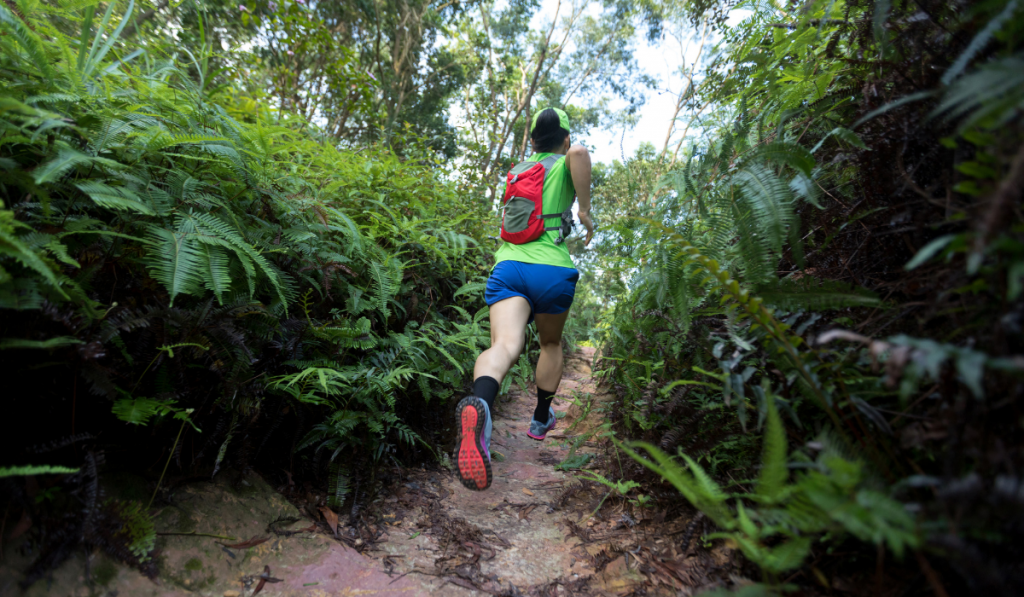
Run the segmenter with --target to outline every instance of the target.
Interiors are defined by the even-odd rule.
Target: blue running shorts
[[[532,308],[529,321],[533,321],[535,314],[559,314],[568,310],[573,302],[576,285],[579,279],[579,270],[572,268],[507,260],[498,263],[492,271],[487,283],[485,293],[485,301],[488,306],[514,296],[520,296],[526,299]]]

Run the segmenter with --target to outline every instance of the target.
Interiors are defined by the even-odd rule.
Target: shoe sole
[[[480,445],[480,438],[485,422],[485,417],[480,399],[475,397],[466,397],[459,405],[457,413],[459,421],[459,443],[457,463],[457,471],[460,482],[468,489],[479,491],[486,490],[491,485],[492,477],[490,462],[481,452]]]
[[[556,427],[557,423],[557,417],[550,428],[546,430],[544,434],[540,436],[536,436],[527,431],[527,435],[531,438],[538,441],[544,440],[546,438],[546,434],[552,431]]]

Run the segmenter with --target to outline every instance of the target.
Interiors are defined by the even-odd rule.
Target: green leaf
[[[858,120],[851,128],[855,129],[862,124],[876,117],[889,111],[905,105],[933,97],[938,93],[934,90],[928,90],[907,95],[870,112]]]
[[[67,300],[67,294],[62,290],[56,274],[44,260],[17,237],[0,228],[0,256],[5,255],[13,258],[24,266],[36,272],[59,293]]]
[[[140,197],[131,190],[121,187],[113,187],[97,181],[89,180],[74,185],[90,197],[96,204],[109,209],[139,213],[145,215],[156,215],[154,211],[142,201]]]
[[[30,57],[32,65],[39,69],[45,80],[52,80],[56,78],[51,66],[51,60],[47,55],[42,40],[15,14],[4,4],[0,2],[0,29],[8,30]]]
[[[865,150],[869,147],[852,131],[843,127],[837,127],[833,129],[820,140],[810,152],[815,153],[825,142],[828,138],[834,136],[857,148]]]
[[[806,176],[810,176],[815,166],[815,161],[812,155],[802,146],[794,143],[782,142],[775,142],[760,147],[752,157],[787,165]]]
[[[60,336],[41,341],[23,339],[9,338],[0,339],[0,350],[9,349],[50,349],[79,344],[83,344],[83,341],[73,337],[65,336]]]
[[[70,474],[77,473],[79,469],[53,465],[28,465],[26,466],[18,466],[0,467],[0,478],[19,476],[32,476],[44,474]]]
[[[780,545],[770,549],[764,563],[764,568],[773,573],[779,573],[794,569],[800,566],[809,554],[812,540],[810,537],[797,537],[786,541]]]
[[[108,7],[100,26],[97,30],[93,45],[90,51],[90,57],[82,74],[85,78],[91,74],[118,40],[122,31],[129,21],[134,8],[134,0],[129,0],[128,6],[117,27],[107,38],[102,47],[96,52],[96,47],[109,20],[113,9],[117,2],[113,1],[109,3]]]
[[[969,388],[976,398],[980,398],[984,397],[983,378],[987,356],[983,353],[971,350],[964,350],[956,356],[955,364],[957,371],[963,379],[965,385]]]
[[[943,85],[950,85],[964,70],[972,58],[985,47],[1006,21],[1010,19],[1017,8],[1017,0],[1010,0],[999,14],[986,24],[984,28],[976,34],[968,46],[958,57],[944,74],[941,80]]]
[[[683,455],[691,471],[686,471],[670,457],[656,447],[645,442],[632,442],[627,446],[612,437],[614,444],[636,461],[672,483],[682,495],[722,528],[732,528],[734,517],[725,506],[726,495],[719,487],[703,470],[699,465],[687,456]],[[644,458],[634,451],[633,447],[642,448],[650,454],[654,461]]]
[[[909,271],[914,269],[930,259],[947,245],[957,238],[956,233],[942,236],[931,241],[919,250],[915,255],[904,267],[905,270]]]
[[[760,495],[771,500],[778,498],[788,478],[787,458],[787,445],[785,432],[775,402],[774,397],[770,392],[766,392],[766,417],[762,457],[762,466],[756,487],[756,492]]]
[[[153,247],[148,264],[151,274],[168,290],[170,305],[179,294],[194,294],[203,282],[199,248],[193,236],[186,232],[172,232],[163,228],[151,227],[147,242]]]
[[[570,456],[555,466],[555,470],[574,470],[582,468],[592,460],[593,455],[588,453],[577,453]]]
[[[468,283],[459,288],[453,295],[453,299],[465,294],[474,294],[485,289],[486,287],[486,283],[478,282],[473,283]]]
[[[70,169],[78,165],[90,163],[93,158],[76,150],[67,148],[63,148],[58,151],[57,157],[37,167],[32,173],[35,182],[40,185],[58,180],[62,175]]]
[[[87,40],[90,33],[95,12],[95,5],[90,5],[86,7],[79,37],[79,50],[76,63],[77,70],[81,73],[85,64],[89,54]]]
[[[199,251],[203,269],[203,282],[206,289],[212,291],[217,299],[218,303],[223,305],[223,298],[230,290],[232,281],[230,276],[228,255],[219,247],[203,245]]]
[[[760,535],[759,529],[749,517],[742,502],[737,502],[737,517],[738,529],[750,539],[756,541]]]
[[[965,161],[957,164],[956,169],[962,173],[973,178],[982,180],[989,179],[994,179],[998,177],[997,171],[991,166],[974,161]]]
[[[119,419],[130,424],[145,425],[154,416],[162,416],[177,410],[173,407],[174,401],[162,401],[146,398],[138,398],[136,399],[121,399],[115,402],[112,408],[113,414]]]

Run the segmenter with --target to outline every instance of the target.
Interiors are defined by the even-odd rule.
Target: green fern
[[[340,509],[351,490],[350,479],[346,469],[343,468],[341,463],[333,462],[333,458],[329,470],[328,486],[330,490],[328,494],[328,505],[333,508]]]
[[[390,258],[385,264],[377,261],[371,261],[369,265],[369,272],[371,279],[371,297],[377,309],[386,321],[391,315],[389,306],[392,296],[397,293],[401,275],[401,266],[394,258]]]
[[[683,468],[658,448],[645,442],[634,442],[624,444],[613,438],[616,446],[636,461],[667,480],[692,504],[704,513],[718,525],[724,528],[732,528],[735,524],[735,518],[725,505],[727,496],[702,468],[691,459],[684,457],[690,470]],[[653,458],[653,462],[637,453],[633,448],[642,448]]]
[[[761,470],[756,486],[756,491],[758,495],[770,501],[779,499],[788,478],[786,437],[773,395],[767,391],[766,402],[766,418],[765,422]]]
[[[72,474],[77,473],[79,469],[53,465],[28,465],[26,466],[10,466],[0,467],[0,478],[23,476],[31,476],[47,474]]]
[[[121,187],[113,187],[95,180],[89,180],[75,185],[98,205],[109,209],[129,211],[146,215],[155,215],[154,210],[144,203],[138,194],[129,189]]]
[[[228,255],[218,247],[205,245],[199,250],[202,267],[202,280],[206,289],[213,292],[219,304],[224,305],[224,296],[230,292],[232,283],[230,272]]]
[[[144,563],[150,560],[155,549],[157,536],[153,519],[148,514],[144,505],[137,501],[129,501],[111,500],[107,505],[115,514],[120,519],[121,527],[118,533],[123,539],[129,550],[140,562]]]
[[[816,279],[808,275],[798,280],[784,279],[772,282],[767,282],[757,285],[755,292],[769,305],[790,311],[809,309],[813,310],[836,309],[847,307],[872,307],[879,306],[881,302],[875,293],[851,284]]]
[[[994,129],[1007,123],[1024,104],[1024,54],[1018,54],[995,60],[983,65],[975,71],[958,79],[946,92],[932,114],[949,121],[960,120],[959,131],[963,132],[975,126],[983,126],[989,129]]]
[[[174,406],[174,401],[166,400],[158,400],[146,398],[125,398],[115,402],[112,409],[113,414],[119,419],[125,422],[136,425],[146,425],[152,417],[167,415],[177,410]]]
[[[41,70],[42,74],[49,79],[53,79],[55,75],[51,67],[51,61],[47,54],[45,47],[42,41],[22,20],[19,15],[14,14],[6,5],[0,4],[0,27],[11,33],[28,56],[28,62]],[[21,60],[25,60],[25,58],[18,56]]]
[[[1002,11],[991,20],[975,36],[970,43],[947,70],[941,80],[943,85],[950,85],[966,68],[975,55],[989,44],[995,34],[1000,30],[1004,23],[1010,19],[1019,8],[1017,0],[1009,0]]]
[[[11,338],[6,338],[0,339],[0,350],[15,349],[51,349],[64,347],[84,343],[75,337],[61,336],[40,341]]]
[[[175,298],[180,294],[194,294],[202,283],[201,254],[193,235],[188,232],[173,232],[159,227],[150,227],[147,242],[153,246],[148,265],[151,273],[167,290],[169,295],[169,303],[173,305]]]

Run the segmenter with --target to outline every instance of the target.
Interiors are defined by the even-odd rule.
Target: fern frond
[[[53,80],[55,75],[51,67],[51,61],[46,52],[45,46],[37,34],[31,30],[21,18],[10,10],[6,4],[0,4],[0,27],[10,32],[27,54],[29,58],[26,63],[39,69],[44,80]]]
[[[950,85],[964,70],[977,53],[986,47],[1005,22],[1009,20],[1018,9],[1017,2],[1011,1],[1006,3],[1002,11],[986,24],[984,28],[976,34],[970,43],[943,75],[941,80],[944,85]]]
[[[696,463],[688,459],[691,473],[684,469],[669,456],[656,447],[645,442],[631,442],[628,446],[612,438],[616,445],[634,460],[666,479],[688,500],[721,527],[730,529],[734,523],[734,517],[724,504],[726,496]],[[654,462],[639,455],[632,447],[642,448],[650,454]],[[696,477],[699,471],[700,477]]]
[[[44,164],[36,168],[32,173],[36,183],[40,185],[57,180],[66,172],[70,169],[78,165],[87,164],[94,161],[92,157],[75,150],[68,148],[64,148],[59,151],[56,157]]]
[[[805,276],[798,280],[785,279],[761,284],[757,286],[755,292],[764,299],[765,303],[788,311],[836,309],[846,307],[865,307],[878,306],[881,302],[875,293],[852,284],[817,279],[810,276]]]
[[[372,286],[372,297],[376,307],[386,321],[390,316],[390,311],[388,307],[390,300],[397,290],[397,285],[393,278],[393,270],[390,263],[384,264],[377,261],[371,261],[369,269]]]
[[[328,483],[330,491],[328,495],[328,505],[334,508],[340,508],[351,491],[351,486],[349,476],[340,463],[334,463],[332,455],[332,461]]]
[[[113,187],[95,180],[90,180],[74,185],[80,190],[91,198],[97,205],[110,209],[140,213],[144,215],[155,215],[154,211],[142,201],[138,195],[129,189],[122,187]]]
[[[73,474],[80,470],[63,466],[51,465],[28,465],[26,466],[10,466],[0,467],[0,478],[19,476],[32,476],[46,474]]]
[[[748,160],[762,160],[790,167],[806,176],[810,176],[815,165],[815,161],[810,151],[800,145],[791,142],[778,141],[761,146],[751,153]]]
[[[203,283],[206,289],[213,292],[219,304],[224,305],[223,298],[230,290],[232,282],[229,271],[229,258],[220,247],[205,245],[200,250],[200,257],[203,267]]]
[[[762,469],[756,485],[756,493],[772,501],[779,496],[788,477],[787,461],[787,446],[785,434],[773,396],[770,392],[766,392],[766,410],[767,408],[762,456]]]
[[[933,112],[932,117],[941,116],[946,120],[961,120],[959,130],[963,131],[972,126],[983,124],[989,128],[995,128],[1004,124],[1018,111],[1024,106],[1024,52],[982,65],[977,71],[962,77],[951,86]]]
[[[170,305],[179,294],[194,294],[203,282],[202,275],[201,256],[194,235],[187,232],[173,232],[152,225],[149,229],[148,242],[155,248],[150,254],[147,266],[151,273],[168,291]]]
[[[791,192],[786,184],[781,181],[778,176],[760,164],[747,164],[736,173],[733,178],[748,206],[757,217],[758,234],[765,234],[765,242],[777,253],[781,253],[783,244],[788,235],[787,227],[793,223],[794,216]]]

